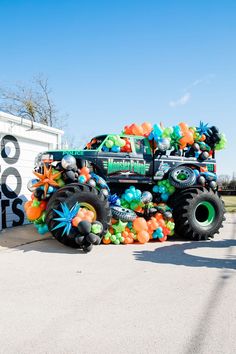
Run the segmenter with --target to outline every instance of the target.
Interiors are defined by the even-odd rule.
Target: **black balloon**
[[[82,247],[83,250],[85,250],[83,251],[87,253],[91,251],[93,247],[93,245],[88,243],[85,243]]]
[[[75,238],[75,242],[80,246],[82,246],[84,244],[85,238],[84,236],[76,236]]]
[[[81,235],[88,235],[91,231],[91,227],[92,227],[91,223],[85,220],[81,221],[78,225],[78,230]]]
[[[206,181],[205,177],[204,176],[200,176],[198,179],[198,183],[202,185],[205,185]]]
[[[34,192],[34,196],[40,201],[42,200],[44,194],[44,190],[40,189],[36,189]]]
[[[90,234],[86,235],[86,241],[87,241],[92,244],[95,244],[97,240],[97,235],[96,235],[92,233],[88,233]]]

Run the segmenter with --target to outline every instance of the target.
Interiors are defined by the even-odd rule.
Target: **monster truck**
[[[129,148],[117,152],[106,148],[106,142],[114,136],[111,134],[94,137],[83,150],[60,150],[43,152],[36,157],[35,171],[42,172],[45,165],[50,165],[63,174],[67,184],[59,189],[50,197],[47,207],[46,221],[49,229],[57,240],[72,247],[76,247],[72,232],[66,237],[61,235],[62,231],[55,227],[55,210],[59,208],[61,203],[66,203],[70,209],[76,202],[94,212],[98,221],[103,225],[104,233],[108,230],[112,214],[118,215],[121,220],[132,220],[134,212],[121,207],[110,208],[108,200],[108,194],[117,193],[132,185],[138,186],[139,190],[151,190],[157,182],[167,178],[175,188],[175,192],[172,196],[169,203],[173,212],[176,233],[187,238],[195,240],[207,239],[217,233],[222,226],[225,211],[223,203],[217,190],[216,175],[216,163],[214,152],[209,159],[201,155],[196,157],[189,151],[176,151],[172,149],[156,148],[154,142],[143,136],[135,136],[120,134],[119,138],[124,139],[129,142]],[[88,183],[80,183],[79,170],[86,166],[89,170],[92,177]],[[71,167],[70,159],[77,162]],[[62,158],[65,163],[61,166]]]

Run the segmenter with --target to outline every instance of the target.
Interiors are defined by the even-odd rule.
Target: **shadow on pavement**
[[[74,249],[70,247],[68,247],[60,243],[52,237],[47,238],[49,239],[45,239],[18,246],[17,249],[18,250],[25,252],[31,252],[33,251],[45,253],[70,254],[82,254],[86,255],[86,254],[83,250],[79,249]]]
[[[190,250],[208,248],[227,248],[231,247],[236,246],[236,240],[224,240],[222,241],[212,241],[208,242],[204,241],[201,242],[197,241],[190,242],[182,244],[174,244],[161,247],[158,248],[153,251],[138,251],[134,252],[135,259],[139,261],[150,262],[160,264],[164,264],[183,265],[189,267],[198,267],[219,268],[236,269],[236,257],[232,255],[226,255],[226,259],[215,258],[199,257],[201,256],[187,254],[186,251]]]

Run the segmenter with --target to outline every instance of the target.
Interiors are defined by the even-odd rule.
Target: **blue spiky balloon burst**
[[[53,220],[58,222],[58,223],[52,230],[52,231],[60,228],[64,228],[62,235],[62,237],[65,233],[68,236],[71,230],[72,224],[72,220],[77,214],[80,208],[80,206],[78,202],[70,209],[69,209],[66,203],[60,203],[62,211],[61,211],[54,209],[53,210],[59,217],[53,219]]]
[[[208,124],[209,123],[205,124],[204,123],[200,121],[199,127],[197,127],[197,132],[201,135],[205,134],[204,135],[208,136],[208,132],[209,126],[208,128]]]

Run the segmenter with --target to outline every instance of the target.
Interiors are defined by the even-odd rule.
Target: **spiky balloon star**
[[[60,176],[61,172],[55,173],[52,172],[52,166],[48,169],[46,165],[44,164],[43,174],[33,171],[34,174],[39,180],[40,181],[35,184],[34,185],[35,188],[42,186],[44,186],[44,195],[46,198],[46,196],[49,186],[59,187],[59,184],[54,180],[56,179]]]
[[[77,202],[70,210],[68,207],[66,203],[61,203],[60,202],[62,211],[61,211],[54,209],[52,210],[60,216],[58,217],[53,219],[53,220],[58,222],[58,225],[55,226],[52,230],[52,231],[60,228],[64,228],[62,235],[62,236],[66,233],[67,237],[68,236],[71,230],[72,224],[72,220],[77,214],[80,208],[80,206]]]
[[[179,149],[180,141],[179,143],[180,139],[184,136],[180,136],[175,132],[173,132],[170,136],[171,140],[171,144],[174,149],[177,150]]]
[[[204,135],[208,136],[208,132],[209,126],[208,128],[208,124],[209,123],[205,124],[204,123],[200,121],[199,127],[197,127],[197,132],[201,135],[205,134]]]

